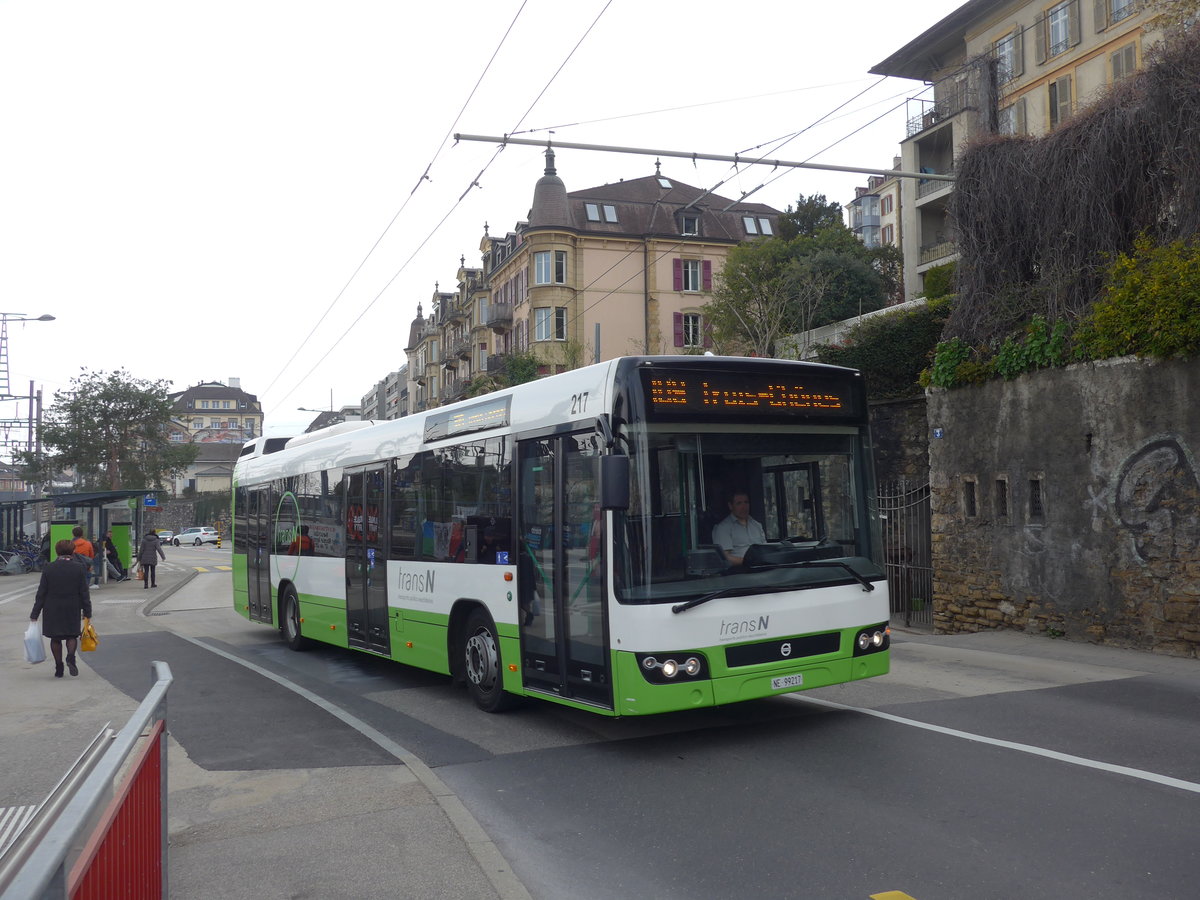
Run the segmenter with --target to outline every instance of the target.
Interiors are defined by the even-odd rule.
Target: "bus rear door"
[[[386,534],[387,466],[375,466],[347,473],[344,477],[346,520],[346,601],[348,645],[385,654],[390,653],[386,575],[387,545]]]
[[[273,622],[272,607],[272,592],[270,580],[270,559],[273,547],[273,517],[270,503],[272,494],[268,488],[250,489],[246,494],[247,566],[248,614],[251,620],[269,623]]]

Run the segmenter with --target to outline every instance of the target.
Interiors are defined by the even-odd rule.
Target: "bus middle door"
[[[273,551],[273,518],[271,506],[271,491],[266,488],[248,490],[246,495],[247,565],[248,612],[250,620],[270,623],[274,621],[270,572],[271,555]]]
[[[607,619],[603,588],[602,521],[598,503],[599,452],[592,432],[519,442],[518,594],[524,682],[527,689],[545,691],[611,709],[613,703],[608,658]]]
[[[347,637],[348,645],[390,655],[390,640],[387,597],[387,545],[385,523],[387,492],[386,465],[345,473],[344,478],[346,525],[345,558]]]

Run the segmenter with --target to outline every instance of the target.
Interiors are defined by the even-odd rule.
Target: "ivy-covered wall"
[[[990,628],[1010,628],[1191,657],[1200,655],[1200,408],[1200,360],[1153,361],[1123,358],[1030,373],[1011,381],[995,381],[950,391],[931,389],[928,395],[929,452],[933,498],[934,623],[936,632],[970,632]]]

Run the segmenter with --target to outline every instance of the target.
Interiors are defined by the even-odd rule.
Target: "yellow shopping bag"
[[[84,618],[80,641],[80,650],[84,652],[92,651],[96,650],[98,643],[98,636],[89,618]]]

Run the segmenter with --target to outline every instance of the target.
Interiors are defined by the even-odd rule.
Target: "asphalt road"
[[[171,731],[192,764],[209,773],[337,769],[365,786],[396,762],[363,735],[329,713],[227,657],[269,670],[378,731],[420,758],[461,798],[534,897],[611,898],[635,896],[861,898],[898,890],[917,900],[980,898],[1178,898],[1194,896],[1200,804],[1200,662],[1008,634],[896,637],[892,675],[874,681],[707,711],[643,719],[610,720],[534,702],[497,717],[479,713],[448,679],[333,648],[291,653],[271,629],[247,623],[228,608],[228,550],[178,548],[169,563],[202,571],[177,597],[145,617],[132,605],[112,605],[105,654],[95,654],[95,671],[133,697],[145,694],[148,660],[167,659],[177,677],[170,696]],[[372,896],[388,880],[366,864],[362,884],[343,895]],[[356,833],[369,850],[379,833]]]

